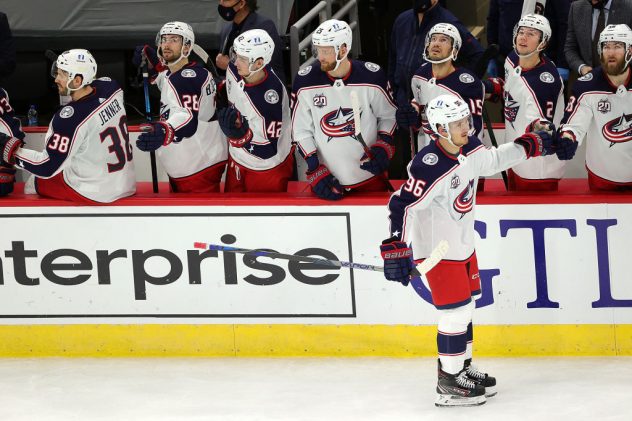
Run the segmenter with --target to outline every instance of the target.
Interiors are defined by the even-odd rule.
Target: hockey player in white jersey
[[[226,87],[228,99],[232,106],[218,110],[218,121],[229,142],[229,161],[224,192],[280,192],[287,191],[288,182],[293,173],[294,160],[291,142],[291,119],[289,107],[289,98],[282,82],[272,69],[270,63],[275,46],[273,40],[265,30],[255,29],[245,32],[237,37],[230,52],[231,62],[227,68]]]
[[[425,63],[421,65],[414,75],[411,82],[412,93],[414,98],[410,106],[397,109],[398,124],[402,127],[412,126],[418,132],[418,146],[420,150],[432,141],[431,137],[433,133],[429,128],[425,114],[425,108],[430,100],[442,94],[452,94],[461,98],[469,105],[473,120],[474,135],[482,139],[482,110],[485,91],[482,82],[470,70],[454,67],[462,43],[460,35],[456,27],[447,23],[438,23],[431,28],[426,37],[423,56]]]
[[[135,63],[139,63],[141,54],[145,55],[157,73],[153,81],[161,91],[160,121],[140,126],[143,132],[136,142],[138,149],[145,151],[156,151],[156,155],[169,177],[171,190],[175,192],[194,193],[219,192],[221,178],[225,168],[227,159],[227,143],[217,121],[210,121],[215,113],[215,101],[216,87],[211,75],[202,65],[188,58],[195,42],[194,34],[190,25],[182,22],[167,22],[161,29],[156,38],[157,52],[148,46],[139,46],[136,50]]]
[[[386,279],[408,285],[410,273],[415,264],[429,257],[433,249],[443,240],[448,241],[449,249],[443,260],[426,274],[435,307],[439,310],[438,333],[437,337],[439,364],[436,406],[481,405],[486,398],[495,394],[496,379],[478,371],[471,363],[473,334],[472,315],[475,305],[471,298],[481,292],[477,260],[475,250],[474,212],[478,176],[491,175],[530,158],[551,154],[553,150],[553,131],[539,131],[523,134],[513,142],[502,145],[498,148],[487,148],[471,133],[471,112],[464,100],[453,95],[442,95],[428,102],[426,109],[429,126],[438,139],[421,150],[408,166],[409,180],[391,197],[388,205],[391,237],[380,245]]]
[[[25,184],[25,193],[36,193],[47,197],[89,204],[109,203],[121,198],[134,194],[136,184],[132,151],[129,138],[123,93],[117,83],[107,78],[96,79],[97,65],[89,50],[73,49],[60,54],[53,66],[51,73],[55,80],[60,95],[70,95],[73,100],[54,114],[45,137],[45,149],[40,152],[24,148],[22,140],[0,134],[0,148],[3,166],[14,164],[19,168],[32,174]]]
[[[8,93],[2,88],[0,88],[0,133],[10,137],[13,137],[23,141],[25,136],[24,132],[22,130],[21,123],[14,110],[10,104]],[[0,197],[5,196],[13,192],[15,181],[15,175],[16,171],[13,166],[6,166],[0,165]]]
[[[300,153],[308,163],[307,178],[314,193],[323,199],[334,200],[341,199],[345,191],[386,191],[383,177],[395,150],[392,137],[395,127],[395,107],[384,72],[377,64],[348,59],[352,41],[352,31],[346,22],[331,19],[322,23],[312,34],[313,51],[320,65],[309,66],[299,71],[294,81],[292,93],[292,128],[294,141],[298,143]],[[370,150],[370,157],[366,154],[360,142],[355,138],[354,119],[359,117],[364,139]],[[360,104],[360,116],[354,116],[350,95],[352,91],[357,93]]]
[[[625,24],[607,26],[600,35],[598,49],[600,55],[601,65],[577,80],[567,106],[563,123],[560,129],[561,135],[557,154],[560,159],[569,160],[573,157],[579,143],[586,139],[586,165],[588,172],[588,181],[591,190],[632,190],[632,70],[630,64],[632,60],[632,30]]]
[[[514,50],[507,57],[505,63],[504,100],[505,132],[505,142],[510,142],[532,129],[534,122],[559,124],[564,113],[563,83],[555,64],[542,53],[551,38],[551,29],[548,21],[543,15],[529,14],[522,17],[514,28],[513,40]],[[565,163],[554,156],[542,157],[519,164],[508,172],[509,190],[557,190],[558,183],[564,173]]]

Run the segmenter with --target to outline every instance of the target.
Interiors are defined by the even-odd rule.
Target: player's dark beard
[[[601,63],[602,67],[608,75],[613,76],[617,76],[623,73],[625,69],[625,60],[623,59],[614,64],[610,64],[605,60],[603,56],[601,58]]]
[[[336,66],[336,62],[335,61],[332,63],[322,63],[321,61],[321,70],[327,72],[332,71],[334,70]]]

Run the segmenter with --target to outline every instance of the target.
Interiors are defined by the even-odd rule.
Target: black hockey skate
[[[466,374],[469,379],[473,381],[477,384],[485,387],[485,396],[490,397],[495,396],[497,392],[496,387],[496,379],[486,373],[481,372],[477,370],[476,366],[472,365],[472,359],[466,359],[464,365]]]
[[[439,361],[438,377],[438,381],[436,389],[437,395],[435,405],[439,407],[462,406],[477,406],[486,403],[485,388],[471,380],[467,376],[465,368],[459,373],[455,375],[443,371]]]

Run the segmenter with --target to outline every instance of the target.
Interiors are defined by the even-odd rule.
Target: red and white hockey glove
[[[15,160],[15,154],[17,151],[24,143],[23,141],[17,138],[9,136],[3,133],[0,133],[0,163],[5,166],[10,167],[14,166]]]
[[[222,131],[227,137],[230,143],[234,147],[239,148],[243,147],[252,140],[253,136],[252,130],[249,127],[248,120],[236,109],[231,107],[229,108],[223,108],[217,111],[218,122]]]
[[[328,200],[339,200],[343,198],[343,189],[338,181],[330,172],[327,167],[323,165],[319,165],[314,171],[306,172],[307,180],[311,187],[313,192],[320,198]]]
[[[524,148],[527,156],[527,158],[549,155],[554,153],[554,137],[545,131],[536,131],[538,132],[526,133],[513,141]]]
[[[485,93],[490,95],[489,99],[491,102],[495,102],[499,101],[502,97],[504,88],[504,80],[499,77],[493,77],[482,81],[485,88]]]
[[[370,147],[370,157],[366,153],[362,156],[360,168],[370,172],[375,175],[382,174],[388,168],[390,161],[394,155],[395,149],[391,144],[381,139],[378,139],[375,144]]]

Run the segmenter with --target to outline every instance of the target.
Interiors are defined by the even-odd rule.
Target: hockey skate
[[[486,373],[481,372],[477,370],[476,366],[472,365],[472,359],[466,359],[464,365],[466,374],[469,379],[473,381],[477,384],[485,387],[485,396],[488,398],[496,395],[497,392],[496,387],[496,379]]]
[[[465,368],[456,375],[444,372],[441,368],[441,364],[439,362],[438,377],[438,381],[436,389],[437,393],[437,397],[434,404],[439,407],[460,406],[476,406],[484,404],[486,400],[484,387],[476,383],[468,378]]]

